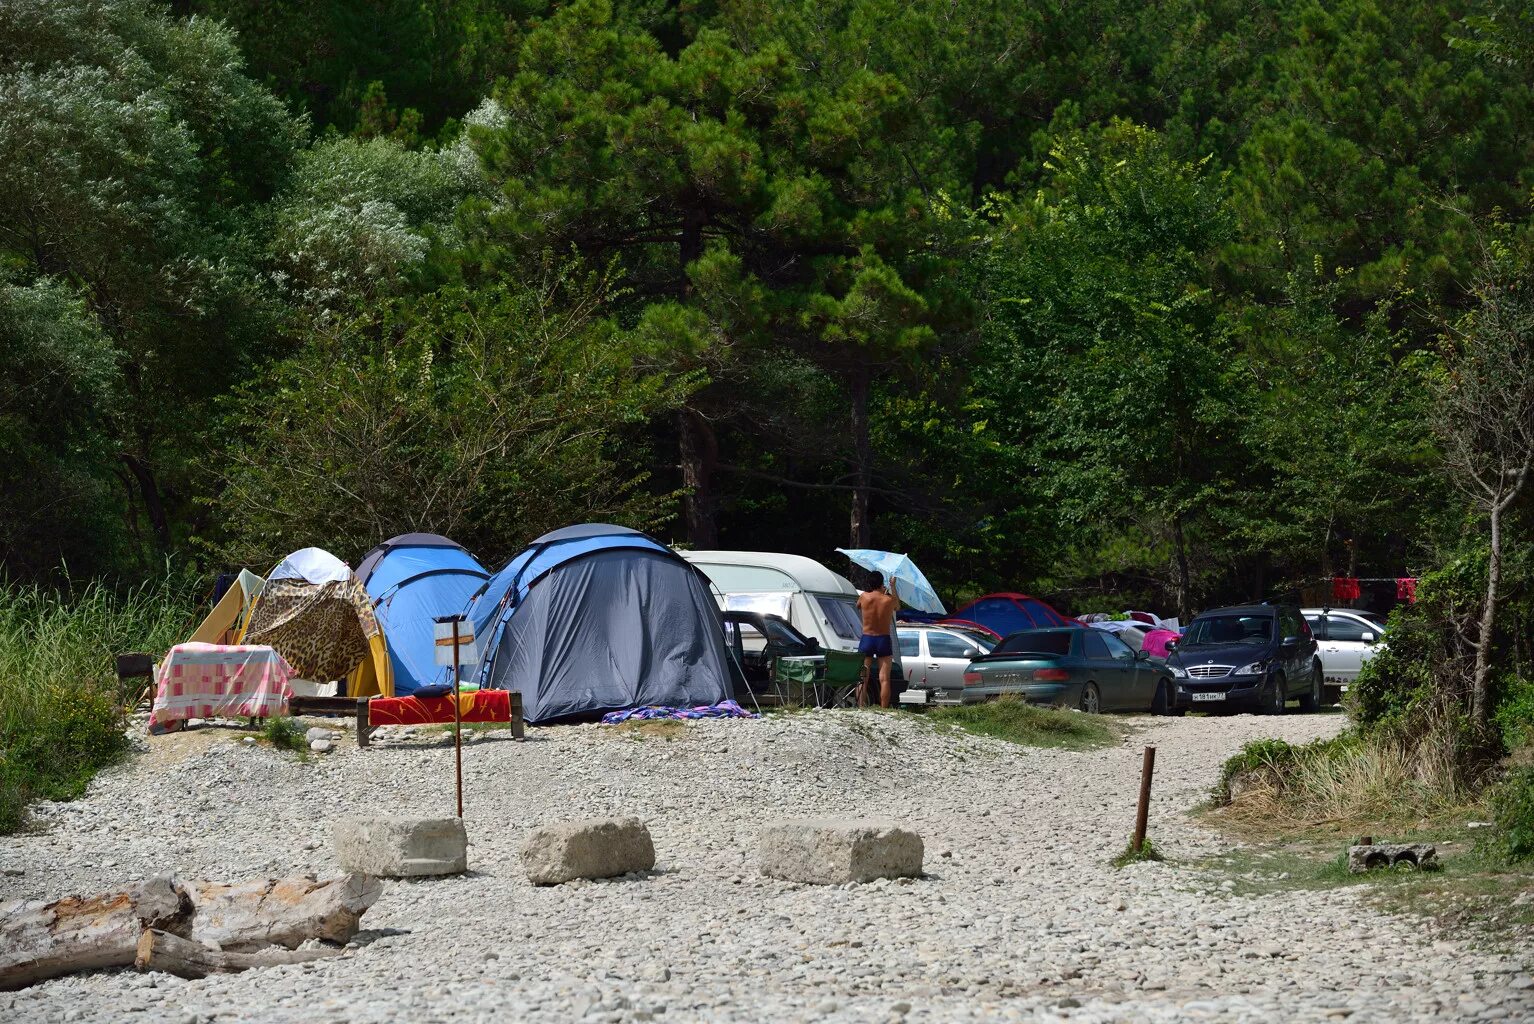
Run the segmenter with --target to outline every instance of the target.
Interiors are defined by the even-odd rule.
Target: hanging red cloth
[[[1414,603],[1416,599],[1416,593],[1417,579],[1408,577],[1396,579],[1397,599],[1409,603]]]
[[[1358,579],[1349,577],[1333,577],[1332,582],[1332,597],[1334,601],[1341,603],[1359,599],[1361,593]]]

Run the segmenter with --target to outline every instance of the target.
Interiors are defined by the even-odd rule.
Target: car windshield
[[[1048,630],[1046,631],[1025,631],[1012,634],[1005,638],[992,649],[991,654],[1035,654],[1056,657],[1065,656],[1070,653],[1072,630]]]
[[[1271,641],[1273,634],[1273,617],[1266,615],[1241,615],[1231,614],[1210,616],[1197,619],[1192,623],[1181,641],[1180,646],[1265,643]]]
[[[807,639],[789,624],[773,617],[765,617],[764,622],[769,639],[781,645],[792,647],[807,646]]]

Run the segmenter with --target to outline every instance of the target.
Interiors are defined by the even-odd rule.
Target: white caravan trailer
[[[855,653],[861,633],[861,617],[855,603],[859,593],[846,578],[807,557],[783,553],[742,551],[703,551],[681,550],[677,553],[696,566],[712,581],[721,610],[745,610],[781,616],[806,636],[817,639],[823,648]]]

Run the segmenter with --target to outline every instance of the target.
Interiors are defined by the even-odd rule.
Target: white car
[[[1359,674],[1364,663],[1374,656],[1383,645],[1384,622],[1376,615],[1351,609],[1304,608],[1302,612],[1316,639],[1325,683],[1328,690],[1327,703],[1335,703],[1334,696],[1347,690]]]

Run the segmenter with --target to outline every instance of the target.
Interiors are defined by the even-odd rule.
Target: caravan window
[[[784,619],[790,619],[790,609],[791,593],[751,593],[745,594],[727,593],[724,598],[724,611],[747,611],[767,615],[775,615]]]
[[[786,573],[770,567],[723,564],[700,563],[698,566],[720,590],[726,593],[773,591],[796,591],[800,589],[796,580]]]
[[[862,635],[861,618],[853,599],[815,595],[820,609],[837,635],[848,640],[856,640]]]

